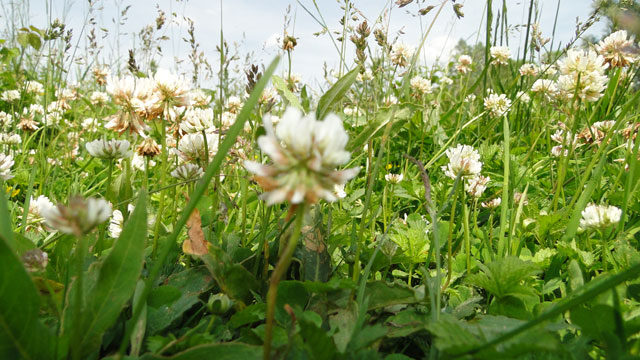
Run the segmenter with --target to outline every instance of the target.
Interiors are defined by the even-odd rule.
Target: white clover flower
[[[95,91],[91,93],[90,98],[90,102],[95,105],[98,104],[104,104],[108,102],[109,101],[109,97],[107,93],[99,91]]]
[[[347,193],[345,191],[345,184],[335,184],[334,187],[334,192],[335,196],[339,199],[342,199],[346,197],[347,195]]]
[[[81,125],[84,130],[91,132],[96,132],[98,129],[100,125],[97,119],[93,118],[87,118],[82,121]]]
[[[196,161],[205,160],[207,156],[206,149],[209,152],[208,157],[212,158],[218,150],[218,135],[214,134],[206,134],[206,140],[202,133],[194,133],[192,134],[188,134],[182,137],[179,142],[178,145],[179,156],[186,161]],[[205,140],[206,142],[206,148],[205,145]]]
[[[245,160],[244,165],[247,170],[255,175],[255,179],[266,191],[261,197],[270,205],[288,200],[291,204],[298,204],[303,202],[316,203],[320,198],[334,202],[337,198],[334,192],[334,185],[346,183],[360,171],[358,167],[336,172],[335,167],[348,163],[351,154],[344,149],[348,141],[348,136],[343,127],[341,119],[331,113],[322,121],[317,121],[313,113],[305,116],[297,109],[289,107],[285,112],[274,131],[269,115],[263,118],[266,134],[258,138],[259,147],[273,160],[274,165],[266,165],[251,161]]]
[[[597,44],[595,46],[596,51],[603,56],[606,62],[613,67],[624,67],[635,62],[637,58],[631,50],[634,44],[633,37],[629,39],[627,37],[627,33],[624,29],[611,34]]]
[[[569,152],[569,150],[565,148],[561,145],[557,145],[551,148],[551,155],[555,157],[568,156]],[[563,150],[564,148],[564,152]]]
[[[592,126],[596,129],[600,130],[604,132],[607,132],[613,128],[616,122],[613,120],[607,120],[605,121],[601,121],[595,122]]]
[[[538,68],[535,64],[527,63],[525,64],[524,64],[519,68],[519,72],[521,76],[529,76],[533,77],[537,76],[538,72]]]
[[[184,182],[189,181],[200,179],[204,173],[202,169],[198,166],[194,164],[190,163],[183,163],[170,173],[171,176],[179,180]]]
[[[363,72],[365,73],[358,73],[356,77],[356,79],[358,82],[369,81],[373,79],[374,77],[372,72],[371,69],[367,69]]]
[[[44,86],[40,83],[36,81],[28,81],[24,84],[25,92],[29,94],[39,95],[43,95],[44,93]]]
[[[8,125],[12,122],[13,122],[13,116],[3,111],[0,111],[0,127],[4,127]]]
[[[499,95],[494,93],[490,93],[484,100],[484,106],[491,116],[495,117],[499,117],[507,113],[511,105],[511,100],[504,94]]]
[[[42,217],[46,220],[47,225],[64,233],[81,236],[90,232],[93,228],[109,219],[112,212],[112,207],[110,203],[104,199],[75,197],[70,200],[68,206],[60,205],[40,209]]]
[[[36,198],[31,197],[30,199],[28,212],[27,216],[26,227],[27,230],[35,230],[41,232],[45,230],[44,223],[44,219],[42,216],[42,212],[54,207],[54,205],[49,199],[49,198],[43,195],[41,195]]]
[[[259,103],[264,105],[268,104],[273,103],[276,101],[277,93],[275,89],[271,87],[267,88],[265,88],[260,96],[259,101]]]
[[[31,116],[35,116],[36,114],[43,115],[44,115],[44,107],[40,104],[32,104],[28,107],[30,108],[24,108],[23,110],[23,114],[27,113],[31,115]]]
[[[98,158],[105,159],[115,159],[126,158],[130,156],[131,154],[129,141],[125,140],[107,140],[100,139],[87,143],[85,146],[90,155]]]
[[[619,208],[612,206],[598,205],[591,203],[582,211],[582,217],[580,221],[580,227],[584,229],[593,228],[605,228],[620,221],[622,212]]]
[[[414,53],[415,49],[413,47],[402,42],[397,42],[392,46],[391,55],[391,60],[393,64],[401,67],[405,67],[409,65],[409,62]]]
[[[577,94],[580,99],[591,102],[596,101],[602,96],[602,93],[606,87],[608,79],[604,72],[608,66],[603,57],[592,50],[586,51],[581,51],[570,49],[567,53],[567,57],[559,61],[558,64],[561,75],[558,79],[558,88],[561,92],[564,98],[571,99]]]
[[[475,198],[480,198],[486,189],[486,186],[490,179],[489,177],[485,177],[480,175],[479,175],[469,178],[465,184],[465,190],[467,193]]]
[[[5,92],[4,90],[0,96],[0,100],[11,103],[20,99],[20,92],[17,90],[6,90]]]
[[[202,89],[193,89],[189,94],[192,106],[199,107],[204,107],[208,106],[211,102],[212,98],[209,94],[205,93]]]
[[[117,77],[109,76],[107,79],[106,87],[106,91],[113,97],[115,103],[119,105],[126,106],[130,106],[131,101],[135,96],[134,94],[136,90],[136,79],[132,76]]]
[[[554,97],[558,90],[556,84],[553,80],[545,79],[537,79],[533,84],[531,90],[534,93],[539,93],[543,95],[548,99]]]
[[[559,144],[564,145],[569,147],[573,147],[577,145],[579,141],[578,137],[570,132],[565,130],[560,129],[555,132],[555,133],[551,135],[551,140]]]
[[[0,144],[7,145],[15,145],[23,143],[21,137],[17,134],[12,134],[0,133]]]
[[[233,113],[229,111],[226,111],[222,113],[221,120],[221,126],[223,130],[226,130],[235,123],[236,119],[236,114]],[[249,125],[249,121],[245,123],[245,128]]]
[[[439,83],[442,85],[449,85],[453,84],[453,80],[447,76],[445,75],[439,79]]]
[[[507,65],[510,58],[511,54],[509,47],[505,46],[492,46],[490,49],[490,55],[493,60],[492,60],[491,64],[498,65]]]
[[[212,133],[215,131],[215,127],[213,123],[214,117],[213,109],[209,108],[202,109],[200,108],[188,108],[184,114],[183,120],[180,124],[180,129],[186,133],[200,133],[203,131],[207,133]]]
[[[133,169],[140,171],[144,171],[145,169],[145,156],[141,155],[136,152],[134,152],[131,161],[131,165]],[[152,160],[150,158],[148,163],[149,167],[150,168],[156,165],[156,161]]]
[[[501,205],[501,198],[495,198],[491,200],[486,202],[482,202],[481,205],[483,208],[494,209]]]
[[[122,212],[117,209],[113,211],[110,219],[108,229],[109,236],[112,238],[119,238],[122,231],[123,226],[124,222],[124,218]]]
[[[456,70],[461,73],[465,74],[471,71],[472,58],[468,55],[460,55],[458,59],[458,63],[456,66]]]
[[[76,99],[77,97],[77,93],[75,90],[67,88],[61,88],[57,90],[56,91],[55,96],[57,97],[59,101],[71,101]]]
[[[343,113],[347,116],[359,116],[363,114],[362,109],[357,109],[354,107],[347,106],[343,109]],[[274,124],[276,123],[275,121]]]
[[[158,69],[153,77],[156,92],[160,95],[161,102],[169,104],[177,104],[186,105],[189,101],[189,96],[190,86],[187,80],[182,76],[176,75],[165,69]]]
[[[6,181],[13,178],[14,177],[11,173],[11,169],[14,164],[14,161],[12,156],[13,155],[0,153],[0,178],[1,178]]]
[[[385,180],[390,183],[393,184],[397,184],[403,180],[403,174],[397,174],[389,173],[385,175]]]
[[[237,114],[240,110],[242,108],[243,104],[242,100],[239,97],[235,96],[230,96],[227,100],[227,102],[226,106],[229,112],[233,114]]]
[[[482,162],[480,162],[480,156],[474,148],[468,145],[457,145],[456,147],[447,149],[445,153],[449,160],[449,165],[441,167],[445,174],[447,176],[455,180],[459,174],[464,178],[474,177],[478,175],[482,168]]]
[[[413,77],[410,81],[410,86],[416,91],[422,94],[428,94],[432,93],[433,89],[431,82],[431,81],[428,80],[418,75]]]
[[[530,102],[531,98],[530,97],[526,92],[522,91],[518,91],[516,95],[516,99],[518,99],[522,102],[526,103]]]

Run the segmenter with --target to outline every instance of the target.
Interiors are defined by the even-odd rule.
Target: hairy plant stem
[[[457,201],[458,194],[454,191],[451,208],[451,214],[449,224],[448,242],[447,249],[447,278],[443,286],[442,291],[447,287],[451,279],[452,269],[453,245],[453,232],[454,224],[455,212]]]
[[[73,321],[72,340],[75,344],[72,348],[72,359],[76,360],[81,358],[81,346],[82,335],[78,332],[82,331],[83,295],[84,291],[83,287],[84,279],[84,257],[87,250],[86,237],[82,235],[77,237],[76,252],[76,271],[75,294],[75,302],[73,316]]]
[[[465,191],[463,186],[461,186],[462,200],[463,222],[464,238],[466,254],[467,273],[470,273],[471,269],[471,252],[470,237],[469,214]]]
[[[166,147],[166,130],[164,112],[163,110],[163,116],[161,119],[161,173],[159,181],[160,187],[165,183],[163,182],[167,169],[166,167],[168,159],[168,155]],[[156,219],[156,223],[153,241],[152,252],[152,258],[156,258],[157,255],[159,235],[162,222],[162,218],[164,210],[164,200],[166,189],[162,189],[160,192],[160,201],[158,209],[158,213]]]
[[[278,284],[288,268],[291,262],[293,254],[297,246],[298,241],[300,237],[302,226],[304,220],[305,204],[299,205],[296,214],[295,225],[293,231],[284,251],[277,264],[271,276],[269,287],[267,294],[267,305],[266,324],[265,337],[263,351],[263,358],[267,360],[271,358],[271,343],[273,335],[274,318]]]

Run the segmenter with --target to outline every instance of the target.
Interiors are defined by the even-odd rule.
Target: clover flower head
[[[41,215],[49,226],[64,233],[80,236],[87,234],[98,225],[106,221],[110,216],[112,212],[112,207],[110,203],[104,199],[75,197],[69,200],[69,206],[58,204],[57,206],[47,207],[40,209]]]
[[[596,51],[603,56],[606,62],[613,67],[624,67],[635,62],[637,58],[632,51],[628,51],[633,47],[633,38],[627,38],[627,32],[624,30],[620,30],[611,34],[597,44],[595,46]]]
[[[484,99],[484,106],[491,116],[495,117],[499,117],[507,113],[511,105],[511,100],[504,94],[499,95],[492,92]]]
[[[192,181],[201,178],[204,173],[202,169],[197,165],[190,163],[184,163],[179,165],[176,169],[172,171],[170,175],[175,178],[181,181]]]
[[[441,168],[448,177],[455,179],[459,175],[464,178],[474,177],[479,174],[482,168],[482,162],[480,161],[480,156],[474,148],[468,145],[463,145],[459,144],[454,148],[447,149],[445,153],[449,160],[449,164]]]
[[[392,46],[391,55],[391,60],[393,64],[401,67],[405,67],[409,65],[409,62],[414,53],[415,49],[413,47],[402,42],[397,42]]]
[[[125,140],[109,140],[100,139],[87,143],[85,146],[90,155],[98,158],[105,159],[117,159],[126,158],[130,156],[131,154],[129,141]]]
[[[348,136],[343,127],[341,119],[332,113],[322,121],[317,121],[313,113],[303,116],[301,112],[294,108],[288,108],[274,130],[269,115],[263,119],[266,134],[258,138],[259,147],[273,160],[273,165],[265,165],[257,162],[245,160],[244,165],[247,170],[255,175],[254,179],[267,191],[261,196],[269,205],[288,201],[293,204],[299,204],[303,202],[314,203],[321,199],[334,202],[337,198],[333,185],[346,183],[359,172],[359,167],[338,171],[334,169],[349,162],[350,153],[344,149],[348,141]]]
[[[417,92],[421,94],[428,94],[432,93],[433,89],[431,81],[422,77],[418,75],[413,77],[410,81],[410,86]]]
[[[509,47],[505,46],[492,46],[490,49],[490,55],[493,60],[492,60],[491,64],[498,65],[507,65],[510,58],[511,54]]]
[[[14,164],[14,162],[13,158],[11,154],[8,154],[0,153],[0,178],[1,178],[6,181],[7,180],[11,179],[14,177],[11,173],[11,169]]]
[[[580,221],[580,227],[584,229],[591,228],[595,228],[602,229],[619,222],[621,217],[622,210],[614,206],[598,205],[591,203],[582,211],[582,217]]]

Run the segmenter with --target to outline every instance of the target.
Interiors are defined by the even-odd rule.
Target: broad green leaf
[[[147,334],[153,335],[166,329],[181,318],[184,313],[200,302],[199,297],[203,292],[211,288],[213,284],[211,277],[204,267],[196,267],[187,269],[171,276],[165,281],[166,285],[153,289],[148,298],[148,307]]]
[[[355,81],[359,72],[359,66],[350,71],[338,80],[329,89],[319,100],[316,112],[316,118],[320,120],[324,119],[331,109],[331,107],[340,101]]]
[[[298,316],[299,320],[301,334],[304,340],[304,344],[310,349],[311,354],[313,354],[315,359],[321,360],[325,359],[329,360],[334,358],[337,349],[332,337],[323,329],[318,326],[306,316],[308,312],[299,314],[303,316]]]
[[[507,257],[493,262],[486,265],[478,264],[482,272],[470,275],[467,279],[469,283],[482,288],[498,298],[503,298],[509,296],[522,297],[537,296],[534,290],[525,284],[539,271],[538,266],[531,262],[521,260],[515,257]]]
[[[86,310],[84,316],[81,345],[83,350],[83,354],[87,354],[93,350],[99,348],[103,333],[115,323],[123,309],[133,294],[144,263],[144,250],[146,246],[147,234],[147,213],[146,204],[147,194],[141,191],[135,210],[126,223],[120,236],[115,242],[111,250],[104,260],[91,267],[89,277],[94,276],[96,280],[92,288],[88,288],[86,304]]]
[[[373,281],[366,284],[365,293],[368,298],[369,296],[369,309],[376,309],[388,306],[402,304],[409,304],[418,302],[415,291],[411,288],[405,285],[406,284],[396,283],[390,284],[385,281]]]
[[[301,110],[304,111],[296,95],[291,92],[288,87],[284,79],[276,75],[272,75],[272,82],[277,91],[281,94],[281,96],[285,98],[289,105]]]
[[[32,281],[21,262],[9,246],[4,236],[0,236],[0,359],[32,359],[36,360],[54,358],[51,349],[51,336],[48,330],[38,319],[40,298]],[[3,197],[0,203],[4,203]]]
[[[292,308],[299,307],[304,309],[309,299],[309,295],[304,286],[299,281],[282,281],[278,286],[278,291],[277,293],[275,315],[276,320],[284,324],[288,318],[290,320],[290,316],[284,308],[286,304]]]

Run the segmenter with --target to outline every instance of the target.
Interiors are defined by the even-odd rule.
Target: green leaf
[[[10,248],[15,249],[12,229],[11,224],[11,218],[4,190],[5,183],[0,178],[0,236],[6,241]]]
[[[166,281],[166,285],[153,289],[148,298],[147,302],[148,306],[147,333],[153,335],[166,329],[182,317],[184,313],[200,302],[199,297],[203,292],[212,287],[212,278],[205,268],[201,267],[195,267],[180,272],[169,277]]]
[[[598,339],[602,339],[602,336],[607,333],[613,333],[615,330],[615,309],[607,305],[597,304],[590,308],[584,307],[578,307],[571,310],[570,314],[571,322],[576,325],[578,325],[583,332],[593,338]]]
[[[51,343],[51,335],[44,325],[40,323],[38,318],[40,297],[32,281],[21,262],[9,246],[3,235],[0,238],[0,359],[52,359]],[[3,194],[0,203],[4,203]]]
[[[277,91],[280,93],[283,98],[285,98],[289,105],[304,111],[296,95],[291,92],[288,87],[285,81],[280,77],[276,75],[272,75],[272,82]]]
[[[409,106],[399,106],[395,105],[389,108],[379,110],[374,119],[373,119],[360,130],[358,131],[358,135],[349,142],[346,147],[346,150],[351,151],[359,151],[361,147],[371,139],[382,134],[381,131],[390,121],[394,120],[395,122],[394,126],[402,126],[404,123],[398,120],[407,120],[410,116],[412,111]]]
[[[174,286],[168,285],[164,285],[152,290],[148,298],[147,303],[150,306],[154,308],[159,308],[164,305],[169,305],[179,299],[182,295],[182,291]]]
[[[311,350],[311,354],[313,354],[313,358],[320,360],[328,360],[333,359],[336,352],[336,346],[332,337],[329,336],[326,331],[319,327],[312,320],[308,318],[308,312],[300,314],[303,316],[298,316],[299,320],[301,334],[304,340],[304,344]]]
[[[316,112],[316,118],[320,120],[324,119],[333,105],[340,101],[356,80],[359,70],[359,66],[350,71],[337,81],[327,92],[325,92],[319,100]]]
[[[32,46],[35,50],[40,50],[42,44],[41,39],[39,35],[35,33],[29,33],[27,38],[28,42],[28,44]]]
[[[143,267],[144,253],[147,237],[147,213],[146,204],[147,194],[141,191],[135,210],[126,223],[120,236],[115,242],[111,250],[104,260],[89,269],[89,278],[93,277],[97,278],[95,282],[89,282],[94,288],[88,288],[86,306],[86,310],[83,314],[84,318],[81,345],[83,349],[83,354],[87,354],[93,350],[99,348],[103,333],[115,323],[126,304],[133,294],[136,287],[137,281]]]
[[[409,304],[418,302],[415,291],[411,288],[404,284],[398,283],[389,284],[385,281],[375,281],[367,283],[365,291],[366,297],[369,297],[369,309],[376,309],[388,306],[402,304]]]
[[[278,289],[276,303],[275,317],[279,322],[283,323],[290,318],[289,314],[284,309],[285,303],[294,308],[297,306],[304,309],[309,299],[309,295],[305,287],[299,281],[283,281],[278,285]]]
[[[162,359],[183,360],[200,360],[205,359],[228,360],[245,360],[262,359],[262,347],[249,345],[240,343],[219,343],[215,344],[209,344],[196,346],[172,356],[168,357],[152,354],[147,354],[139,358],[141,360],[158,360]]]
[[[467,281],[472,284],[482,288],[498,298],[503,298],[507,296],[513,296],[517,297],[526,296],[537,296],[531,287],[526,286],[526,282],[532,278],[532,276],[539,272],[538,267],[533,263],[514,257],[507,257],[484,265],[479,263],[478,266],[482,269],[482,273],[473,274],[468,277]]]

